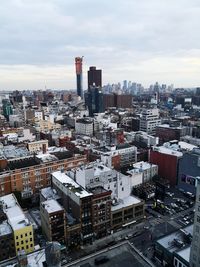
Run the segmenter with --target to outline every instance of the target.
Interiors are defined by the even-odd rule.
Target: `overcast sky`
[[[200,85],[200,0],[194,0],[5,0],[0,2],[0,90],[7,89],[41,89],[48,88],[67,89],[76,88],[76,82],[74,60],[74,56],[84,56],[84,85],[86,86],[87,77],[86,72],[89,66],[94,65],[103,70],[103,84],[120,82],[125,79],[141,83],[147,86],[157,81],[161,83],[174,84],[175,86],[192,87]]]

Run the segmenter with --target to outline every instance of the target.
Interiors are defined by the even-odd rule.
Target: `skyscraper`
[[[200,177],[196,177],[197,182],[196,197],[195,214],[194,218],[193,235],[191,250],[190,255],[190,266],[193,267],[199,267],[200,265],[200,227]]]
[[[93,117],[94,115],[94,113],[99,113],[104,112],[103,98],[103,94],[100,87],[92,86],[90,86],[90,90],[87,90],[89,91],[85,93],[85,102],[88,108],[89,112],[89,116]]]
[[[88,90],[89,90],[91,86],[102,87],[102,70],[99,69],[98,71],[95,66],[91,66],[88,71]]]
[[[75,60],[76,73],[77,83],[77,95],[81,97],[82,99],[83,95],[82,80],[82,65],[83,57],[76,57]]]

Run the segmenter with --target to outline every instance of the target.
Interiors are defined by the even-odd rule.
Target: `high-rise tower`
[[[88,73],[88,90],[89,90],[91,86],[102,87],[102,70],[98,69],[100,70],[96,69],[97,68],[93,66],[89,68]]]
[[[82,99],[83,95],[82,80],[82,65],[83,57],[76,57],[75,60],[76,73],[77,83],[77,95],[81,97]]]
[[[193,235],[192,244],[190,254],[190,266],[193,267],[199,267],[200,265],[200,253],[199,255],[200,249],[200,177],[196,177],[197,182],[196,195],[195,214],[194,218]]]

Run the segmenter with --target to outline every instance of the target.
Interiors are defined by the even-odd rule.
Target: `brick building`
[[[178,168],[179,161],[182,156],[182,152],[175,151],[169,148],[168,148],[161,146],[159,147],[153,147],[151,151],[150,149],[150,160],[149,158],[150,163],[152,163],[158,165],[158,175],[162,177],[161,178],[167,179],[170,183],[170,185],[175,185],[177,184]]]
[[[73,167],[79,166],[87,162],[86,157],[81,155],[74,157],[68,151],[63,153],[54,153],[54,155],[50,154],[43,154],[39,156],[31,157],[9,161],[7,167],[8,171],[0,175],[0,195],[5,195],[15,191],[21,192],[21,198],[28,198],[32,196],[36,193],[39,193],[40,189],[49,186],[51,183],[51,174],[52,172],[62,168],[66,170]]]

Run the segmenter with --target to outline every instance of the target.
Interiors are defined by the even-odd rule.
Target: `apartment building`
[[[43,232],[45,235],[48,241],[57,241],[61,243],[65,243],[66,237],[65,213],[65,212],[62,206],[54,199],[49,199],[40,203],[40,208],[41,224]]]
[[[111,200],[112,198],[111,207],[111,229],[115,229],[120,228],[128,223],[132,223],[136,220],[142,219],[144,216],[144,202],[134,196],[131,195],[132,189],[133,184],[132,177],[124,175],[106,166],[101,162],[94,162],[76,169],[74,173],[71,171],[70,175],[80,184],[89,191],[91,192],[95,191],[96,188],[101,187],[108,191],[111,191]]]
[[[94,129],[93,124],[93,120],[90,118],[80,118],[82,119],[77,119],[75,123],[75,130],[76,134],[86,135],[91,136],[93,136],[93,130],[94,132],[93,127]]]
[[[103,163],[110,168],[113,167],[117,169],[118,169],[121,167],[126,167],[133,163],[137,162],[137,148],[136,146],[132,146],[126,143],[124,144],[120,144],[116,146],[108,146],[96,147],[92,150],[94,154],[96,154],[100,156]]]
[[[37,141],[28,143],[28,150],[33,153],[34,152],[44,151],[45,153],[48,149],[48,140],[39,140],[41,141]]]
[[[0,202],[3,208],[4,213],[6,214],[7,220],[12,229],[13,234],[14,238],[15,249],[16,255],[19,251],[23,250],[27,253],[33,252],[34,248],[34,244],[33,227],[29,220],[25,215],[17,201],[16,196],[15,198],[14,194],[10,194],[0,198]]]
[[[6,164],[7,171],[6,171],[0,175],[0,196],[16,191],[22,192],[21,193],[22,198],[28,198],[39,192],[40,189],[49,186],[51,183],[51,172],[55,171],[59,169],[63,169],[67,170],[71,168],[79,166],[87,162],[86,156],[79,155],[74,157],[67,151],[63,152],[56,152],[51,154],[47,153],[38,155],[33,157],[24,157],[22,158],[9,160]]]
[[[2,261],[15,256],[16,255],[15,250],[14,239],[13,232],[11,227],[5,217],[5,220],[1,221],[0,219],[0,261]]]
[[[156,127],[161,124],[161,121],[159,117],[159,109],[155,108],[153,109],[147,109],[143,110],[141,115],[142,115],[140,119],[140,131],[143,131],[149,134],[155,134],[156,130]]]
[[[143,183],[145,183],[151,180],[152,180],[153,177],[158,174],[158,167],[157,165],[142,161],[138,162],[134,164],[133,163],[133,168],[138,170],[138,171],[142,173],[143,179]]]
[[[87,191],[82,187],[66,174],[60,171],[52,173],[52,185],[54,189],[55,189],[62,200],[62,205],[68,214],[72,216],[76,221],[80,223],[81,227],[81,241],[83,244],[92,242],[94,234],[93,232],[92,217],[92,194]]]

